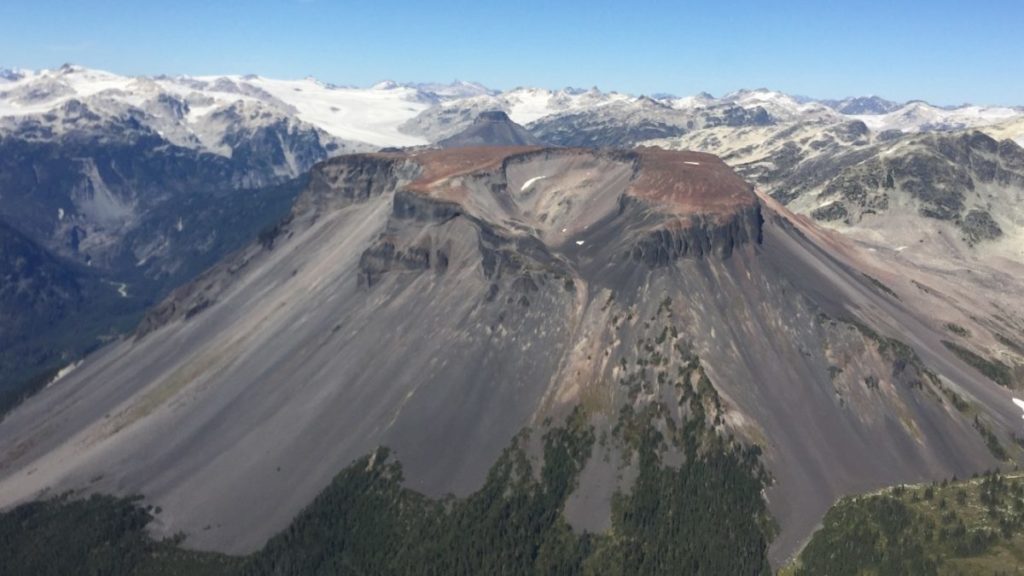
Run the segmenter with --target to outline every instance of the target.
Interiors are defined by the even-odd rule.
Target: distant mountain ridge
[[[304,130],[314,130],[338,151],[418,145],[439,141],[467,127],[482,110],[504,110],[514,122],[527,126],[533,123],[555,124],[559,116],[608,115],[631,118],[630,125],[662,126],[657,134],[647,129],[646,138],[667,136],[701,127],[707,122],[693,116],[698,110],[709,109],[711,117],[734,108],[729,118],[768,116],[777,121],[863,118],[873,130],[899,129],[905,131],[960,129],[993,124],[1024,116],[1024,109],[1001,106],[937,106],[918,101],[899,103],[875,96],[829,100],[798,97],[767,89],[740,90],[717,98],[706,93],[681,98],[663,94],[654,97],[580,88],[547,89],[524,86],[500,92],[475,82],[455,81],[449,84],[380,82],[368,88],[338,86],[309,77],[299,80],[277,80],[254,75],[127,77],[68,64],[54,70],[0,70],[0,119],[53,112],[70,100],[78,100],[95,109],[139,109],[150,114],[137,114],[139,121],[151,125],[176,143],[226,153],[222,142],[224,126],[212,113],[240,105],[258,112],[245,123],[263,118],[289,121]],[[649,110],[651,101],[666,107],[658,114]]]
[[[499,111],[488,111],[480,114],[468,128],[461,132],[438,142],[437,146],[444,148],[476,146],[523,146],[538,145],[542,142],[527,130],[511,120],[505,112]]]

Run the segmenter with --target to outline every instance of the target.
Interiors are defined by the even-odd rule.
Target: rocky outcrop
[[[972,245],[985,240],[993,240],[1003,235],[1003,231],[987,211],[979,210],[971,210],[964,218],[960,226],[964,232],[966,240]]]
[[[738,211],[732,216],[724,219],[714,218],[696,217],[684,222],[675,222],[670,225],[651,231],[637,242],[630,252],[631,258],[653,268],[666,266],[681,258],[727,258],[740,246],[748,244],[761,244],[763,220],[759,204]]]
[[[376,284],[385,273],[396,270],[413,271],[430,269],[432,265],[442,273],[447,267],[447,254],[442,250],[433,251],[429,245],[412,246],[402,249],[398,248],[393,240],[383,239],[378,241],[363,253],[359,262],[359,285],[368,288]]]
[[[850,226],[866,226],[865,216],[888,213],[892,209],[910,212],[905,216],[944,221],[960,228],[966,243],[972,245],[1000,237],[999,210],[992,211],[992,201],[1012,197],[1012,191],[1024,188],[1024,150],[1011,140],[997,141],[979,131],[937,134],[903,135],[888,140],[875,135],[874,144],[867,144],[862,124],[849,123],[832,130],[831,144],[807,159],[793,139],[787,139],[771,157],[771,165],[745,166],[744,172],[772,188],[771,195],[788,204],[812,192],[819,202],[811,203],[809,198],[795,204],[819,221],[841,221]]]
[[[833,201],[812,211],[811,215],[814,219],[822,221],[837,221],[846,220],[849,214],[844,204],[838,201]]]
[[[314,167],[310,174],[310,181],[307,191],[300,196],[294,212],[299,213],[307,210],[328,211],[342,207],[349,204],[362,202],[396,188],[400,182],[406,181],[416,173],[416,166],[408,164],[403,156],[397,154],[382,153],[341,156],[322,163]]]
[[[393,216],[398,219],[440,223],[463,214],[464,210],[458,203],[441,200],[405,190],[400,190],[395,193],[393,204]]]

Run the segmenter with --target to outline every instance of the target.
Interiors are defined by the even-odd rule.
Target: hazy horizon
[[[1024,107],[1024,99],[1019,103],[964,102],[955,103],[935,102],[922,98],[899,99],[891,98],[884,94],[865,93],[859,94],[849,94],[833,97],[824,97],[811,94],[795,94],[769,86],[743,86],[728,92],[715,93],[705,90],[690,93],[666,92],[637,93],[598,85],[592,86],[548,86],[521,84],[516,84],[506,88],[499,88],[471,79],[462,78],[444,79],[413,79],[409,80],[384,77],[374,81],[362,84],[357,84],[329,78],[323,78],[312,75],[291,75],[273,76],[251,72],[233,71],[206,74],[170,73],[160,72],[132,74],[95,66],[91,66],[77,62],[64,62],[60,64],[35,68],[0,63],[0,70],[39,72],[45,70],[55,71],[66,65],[128,77],[173,77],[178,76],[198,78],[205,77],[249,76],[253,75],[276,80],[298,80],[309,78],[340,88],[368,89],[380,83],[391,82],[405,86],[421,86],[426,85],[449,86],[460,82],[478,85],[493,91],[503,92],[523,88],[544,89],[552,91],[564,90],[581,91],[596,89],[602,92],[627,94],[632,96],[663,97],[689,97],[705,93],[714,98],[722,98],[739,91],[754,91],[765,90],[782,93],[794,98],[818,101],[837,101],[849,98],[871,98],[876,97],[902,104],[907,104],[918,101],[945,108],[954,108],[964,106],[1002,106],[1018,108]]]

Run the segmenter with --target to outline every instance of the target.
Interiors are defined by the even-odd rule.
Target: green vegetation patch
[[[943,340],[942,343],[962,360],[976,369],[988,378],[994,382],[1008,388],[1012,388],[1014,379],[1012,371],[1010,367],[998,360],[991,359],[987,359],[970,350],[950,341]]]
[[[28,503],[0,515],[0,571],[6,576],[30,575],[37,576],[65,576],[75,574],[115,576],[141,574],[157,576],[184,575],[200,576],[232,573],[241,565],[238,559],[222,555],[187,551],[178,547],[179,539],[155,541],[146,534],[145,527],[153,518],[150,511],[139,506],[137,498],[118,498],[97,495],[84,499],[72,499],[68,494],[48,500]]]
[[[877,494],[840,500],[825,516],[822,527],[812,538],[788,572],[798,576],[827,574],[831,576],[878,575],[900,575],[1017,574],[1024,563],[1024,476],[1017,474],[1009,477],[992,471],[979,478],[912,487],[899,486]]]

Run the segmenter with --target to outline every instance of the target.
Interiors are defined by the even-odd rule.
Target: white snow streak
[[[538,176],[529,179],[521,186],[520,190],[521,192],[526,190],[533,184],[542,179],[546,178],[546,176]]]

